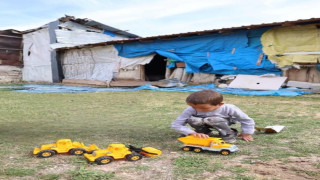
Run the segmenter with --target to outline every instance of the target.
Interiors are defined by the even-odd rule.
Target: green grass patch
[[[186,108],[185,99],[190,93],[180,92],[161,92],[151,91],[117,92],[36,94],[30,93],[20,93],[8,91],[0,91],[0,178],[9,179],[13,176],[21,177],[30,176],[35,179],[66,178],[66,171],[73,169],[68,173],[68,177],[72,175],[79,178],[86,177],[92,178],[99,177],[113,178],[115,173],[122,171],[127,165],[130,170],[140,172],[134,175],[141,176],[142,172],[151,173],[156,169],[157,178],[162,179],[194,177],[200,179],[208,178],[207,174],[213,174],[219,170],[228,170],[226,164],[231,161],[238,161],[245,164],[254,166],[255,161],[268,161],[274,159],[285,161],[290,157],[319,157],[320,153],[318,141],[320,137],[320,96],[316,94],[296,97],[275,97],[263,96],[259,97],[228,95],[224,96],[225,102],[236,105],[254,119],[258,127],[264,127],[270,125],[284,125],[285,129],[279,133],[273,134],[257,133],[253,136],[255,141],[249,143],[239,140],[235,143],[241,150],[226,157],[216,153],[207,152],[196,154],[181,151],[181,143],[176,139],[181,135],[169,127],[170,123]],[[114,173],[105,173],[98,170],[101,166],[89,164],[84,157],[64,155],[59,155],[46,159],[41,159],[31,155],[33,148],[46,144],[53,143],[62,138],[69,138],[75,141],[82,142],[86,145],[95,144],[102,148],[106,148],[108,144],[113,143],[131,144],[137,147],[143,147],[150,146],[162,150],[163,154],[156,158],[144,158],[140,161],[148,164],[136,164],[132,166],[115,161],[120,168],[116,169]],[[244,169],[233,167],[225,177],[235,179],[237,173],[241,174]],[[306,170],[298,173],[304,173],[313,178],[320,178],[318,174]],[[167,170],[155,165],[164,162],[161,167],[169,166]],[[49,174],[35,173],[35,169]],[[240,124],[233,126],[240,131]],[[319,169],[319,162],[312,165]],[[252,176],[238,176],[244,179]],[[60,165],[65,170],[59,170]],[[248,169],[244,174],[250,173]]]
[[[69,174],[71,179],[76,180],[105,180],[113,178],[115,175],[115,173],[113,172],[109,172],[95,171],[86,169],[82,167],[81,167],[78,169],[71,170],[67,173]]]
[[[143,165],[138,165],[134,166],[126,166],[121,168],[124,169],[129,169],[141,171],[149,170],[151,168],[149,166]]]
[[[82,156],[74,156],[76,157],[68,158],[68,163],[74,165],[84,166],[88,164],[88,162],[86,158]]]
[[[198,177],[203,173],[206,171],[211,172],[213,172],[217,170],[218,168],[216,167],[220,167],[220,164],[213,163],[212,165],[209,160],[209,158],[199,155],[194,155],[190,156],[181,156],[174,160],[173,164],[175,167],[174,171],[177,179],[185,178],[189,176],[190,176],[191,173],[193,177]]]
[[[44,175],[41,175],[38,177],[42,180],[56,180],[60,179],[60,175],[58,174],[48,174]]]
[[[255,178],[254,177],[246,176],[237,176],[233,179],[238,180],[255,180]]]
[[[35,169],[18,168],[17,168],[6,168],[0,171],[0,175],[12,176],[16,176],[21,177],[34,175],[35,173]]]
[[[210,160],[205,157],[199,156],[183,156],[176,159],[173,164],[177,166],[178,167],[184,168],[187,167],[192,167],[200,169],[205,169],[208,165]]]
[[[243,167],[233,166],[235,167],[228,168],[230,171],[235,173],[238,174],[244,173],[248,171],[248,169]]]

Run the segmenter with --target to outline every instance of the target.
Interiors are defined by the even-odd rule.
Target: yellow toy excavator
[[[151,147],[137,148],[132,146],[126,147],[126,145],[122,144],[109,144],[109,145],[106,149],[102,149],[94,151],[92,154],[84,154],[85,157],[91,162],[95,162],[100,165],[108,164],[112,162],[117,159],[125,159],[129,161],[136,161],[142,159],[143,156],[153,157],[161,155],[161,151],[157,149]]]
[[[91,146],[85,146],[83,143],[79,142],[72,142],[71,139],[58,139],[55,144],[47,144],[43,145],[39,148],[34,148],[33,153],[35,155],[42,158],[47,158],[52,156],[58,153],[69,153],[73,155],[81,155],[85,153],[89,153],[95,150],[96,150],[100,149],[94,144],[89,145]]]

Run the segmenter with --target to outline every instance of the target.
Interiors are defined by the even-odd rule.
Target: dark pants
[[[232,132],[231,128],[230,127],[231,123],[226,119],[219,117],[205,117],[207,118],[195,117],[193,116],[187,120],[187,122],[190,126],[194,128],[197,133],[211,134],[212,130],[213,129],[218,131],[220,136],[225,136],[231,132]]]

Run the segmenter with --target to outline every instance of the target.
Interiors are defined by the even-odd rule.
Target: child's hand
[[[193,132],[195,133],[191,133],[188,135],[191,135],[196,138],[208,138],[210,137],[206,134],[200,133]]]
[[[242,139],[248,142],[251,141],[253,141],[253,137],[249,134],[245,134],[241,133],[243,134],[238,135],[242,137]]]

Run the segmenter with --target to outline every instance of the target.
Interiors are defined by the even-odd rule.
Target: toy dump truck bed
[[[224,141],[219,138],[215,138],[211,137],[207,138],[195,138],[192,136],[185,136],[187,137],[182,137],[177,139],[182,142],[186,145],[193,145],[206,146],[210,146],[210,145],[212,142],[217,143],[224,143]]]
[[[185,151],[193,151],[198,153],[204,150],[208,151],[212,151],[219,152],[223,155],[228,155],[232,152],[235,152],[239,150],[237,146],[230,144],[225,143],[221,138],[212,138],[214,137],[206,138],[196,138],[192,136],[185,136],[187,137],[182,137],[177,139],[185,144],[184,145],[182,149]]]

